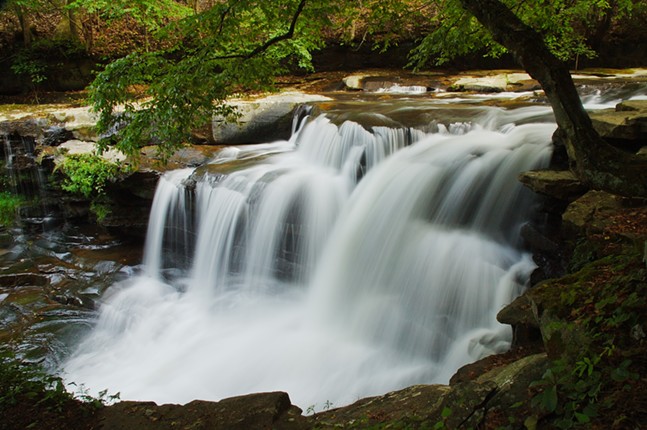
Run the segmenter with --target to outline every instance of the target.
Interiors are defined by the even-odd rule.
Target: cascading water
[[[294,403],[304,407],[332,402],[335,406],[416,383],[445,382],[460,365],[509,347],[511,333],[494,319],[498,310],[520,292],[534,267],[529,256],[519,249],[519,227],[530,215],[531,195],[516,182],[517,173],[545,164],[550,154],[550,138],[555,126],[551,123],[517,125],[499,119],[508,113],[499,110],[496,118],[484,115],[481,122],[495,129],[487,130],[477,124],[456,126],[460,135],[449,133],[444,126],[439,133],[426,135],[418,130],[374,127],[371,134],[354,121],[336,125],[323,115],[309,122],[287,142],[225,149],[207,170],[219,172],[235,160],[258,159],[257,163],[229,174],[207,175],[204,170],[173,172],[161,179],[152,212],[147,242],[144,274],[112,288],[100,310],[96,325],[64,366],[65,377],[94,391],[121,392],[121,398],[181,402],[273,390],[288,391]],[[161,276],[171,267],[162,250],[169,231],[195,231],[193,265],[179,276]],[[546,116],[548,108],[529,109],[513,121]],[[183,184],[190,175],[196,181],[193,204]],[[184,212],[183,205],[194,208],[195,222]]]

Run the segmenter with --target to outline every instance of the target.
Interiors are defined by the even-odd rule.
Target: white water
[[[351,121],[337,127],[321,116],[310,123],[288,142],[226,150],[213,163],[258,157],[264,161],[226,176],[198,178],[195,194],[197,236],[191,266],[182,277],[169,278],[169,252],[185,252],[163,247],[172,231],[176,245],[193,224],[179,207],[189,204],[182,184],[189,172],[172,172],[160,181],[152,213],[146,248],[146,273],[110,290],[99,312],[96,326],[64,366],[65,378],[90,389],[121,393],[121,398],[182,403],[198,398],[215,400],[233,395],[274,390],[288,391],[294,403],[304,408],[332,403],[336,406],[417,383],[445,382],[460,365],[509,347],[510,330],[495,321],[497,311],[521,291],[534,266],[529,256],[519,250],[518,228],[530,216],[531,195],[516,182],[517,173],[547,163],[553,123],[516,126],[500,119],[506,116],[532,118],[546,114],[546,107],[511,113],[498,110],[481,118],[481,123],[440,128],[443,132],[424,136],[420,131],[376,128],[373,135]]]

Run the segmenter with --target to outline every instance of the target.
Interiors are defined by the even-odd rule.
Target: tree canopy
[[[410,57],[410,66],[421,68],[475,52],[495,58],[510,50],[525,68],[540,64],[531,71],[545,88],[559,120],[586,117],[575,91],[565,64],[575,64],[581,56],[594,56],[602,38],[610,29],[634,14],[646,14],[647,4],[639,0],[351,0],[283,0],[279,2],[252,0],[153,1],[149,0],[61,0],[46,2],[39,0],[7,0],[6,10],[13,9],[27,21],[28,12],[54,5],[67,13],[71,28],[79,15],[99,17],[105,21],[128,20],[141,28],[145,35],[144,43],[127,55],[109,63],[91,85],[91,101],[99,116],[99,128],[108,138],[101,141],[102,146],[113,144],[126,153],[136,157],[142,144],[156,143],[162,156],[167,157],[190,137],[190,131],[202,127],[216,114],[235,118],[236,113],[225,100],[238,93],[271,89],[275,76],[298,69],[312,71],[312,53],[321,48],[330,40],[358,46],[369,42],[375,49],[384,49],[404,39],[416,39],[418,43]],[[590,122],[583,121],[574,126],[561,123],[560,128],[570,130],[590,129]],[[589,152],[569,148],[573,159],[591,160]],[[540,71],[553,68],[561,73],[559,79],[542,77]],[[513,27],[496,17],[493,11],[498,11],[514,21]],[[515,39],[517,35],[527,42],[528,48],[520,47]],[[87,48],[92,37],[92,31],[84,36]],[[556,89],[550,86],[557,81],[565,85]],[[565,106],[559,100],[564,93],[568,101]],[[23,27],[26,43],[31,33]],[[582,133],[578,139],[595,139]],[[531,63],[533,58],[542,58],[537,64]]]
[[[104,132],[113,131],[119,148],[130,154],[136,154],[140,142],[157,142],[163,155],[168,155],[183,141],[187,140],[191,129],[202,125],[214,114],[233,115],[232,109],[223,102],[236,92],[264,90],[271,87],[273,77],[296,67],[311,70],[311,53],[326,44],[325,35],[336,32],[360,44],[368,37],[380,47],[389,46],[407,22],[427,20],[425,34],[411,56],[411,65],[421,67],[476,51],[495,57],[507,51],[458,0],[418,1],[384,1],[366,0],[362,2],[309,0],[273,2],[246,0],[219,1],[197,13],[178,13],[163,26],[160,20],[150,25],[161,48],[153,51],[141,50],[109,64],[92,85],[92,101],[100,116],[100,127]],[[638,5],[632,0],[578,0],[572,1],[506,0],[504,5],[536,32],[551,51],[560,60],[573,59],[580,55],[594,55],[595,36],[613,20],[627,17]],[[101,4],[118,4],[93,0],[75,0],[73,6],[94,7],[108,11],[112,8]],[[147,0],[137,0],[129,10],[146,10]]]

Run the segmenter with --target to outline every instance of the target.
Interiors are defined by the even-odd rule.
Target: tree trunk
[[[479,21],[492,35],[495,40],[508,49],[525,70],[540,83],[553,109],[558,126],[566,138],[566,149],[574,170],[583,182],[592,188],[604,190],[617,194],[629,196],[647,197],[647,157],[625,153],[606,143],[593,128],[590,118],[584,109],[567,66],[551,53],[538,33],[521,21],[514,13],[498,0],[460,0],[464,8],[474,15]]]
[[[32,41],[31,24],[31,20],[28,12],[25,12],[22,7],[18,6],[16,8],[16,13],[20,23],[23,36],[23,40],[24,46],[28,47],[31,46]]]
[[[67,8],[67,18],[69,23],[69,27],[70,33],[74,41],[79,42],[81,41],[81,34],[79,22],[75,12],[73,8]],[[69,6],[72,2],[72,0],[67,0],[66,4]]]

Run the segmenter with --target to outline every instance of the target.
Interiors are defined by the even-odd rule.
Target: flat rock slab
[[[519,181],[534,191],[540,194],[556,198],[561,200],[570,201],[586,192],[587,188],[576,176],[571,170],[537,170],[524,172],[519,175]]]
[[[603,138],[618,140],[647,140],[647,100],[630,100],[618,104],[615,109],[605,109],[600,111],[589,113],[594,127]]]

